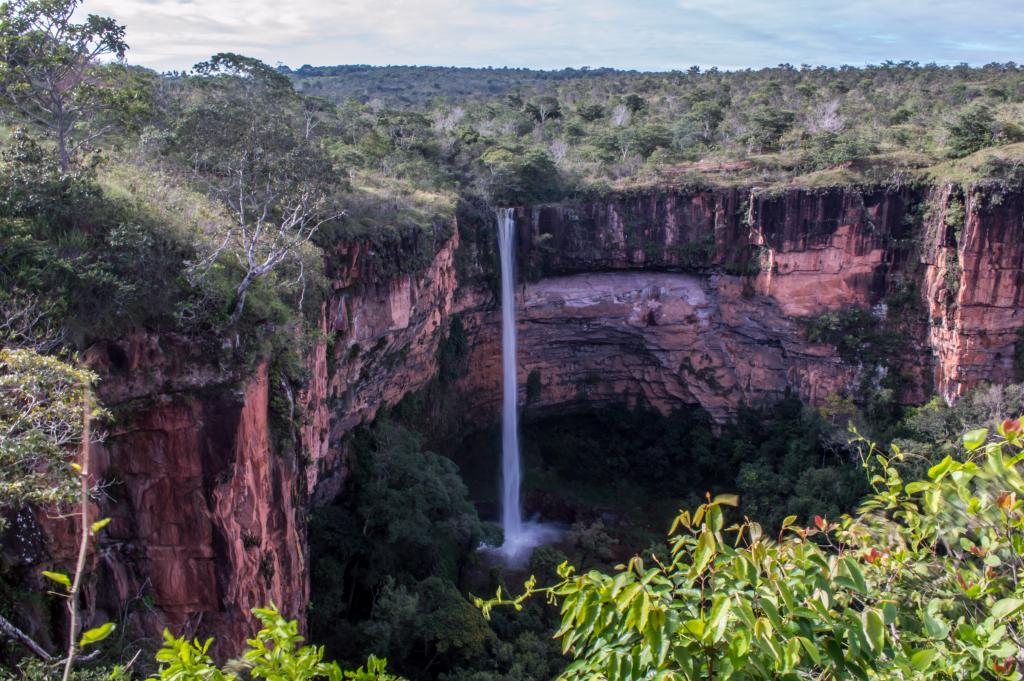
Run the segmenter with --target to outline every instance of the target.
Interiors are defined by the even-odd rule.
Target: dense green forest
[[[79,0],[18,0],[0,5],[0,505],[63,504],[78,514],[83,547],[104,531],[107,519],[90,516],[89,429],[117,418],[94,401],[95,375],[82,367],[83,350],[139,329],[178,335],[224,372],[243,377],[264,360],[273,372],[275,447],[294,457],[296,422],[284,401],[309,380],[301,357],[323,335],[316,323],[329,288],[323,255],[346,237],[367,239],[379,276],[418,269],[458,216],[488,216],[490,208],[649,186],[909,185],[940,180],[1024,184],[1024,70],[1013,64],[945,66],[895,63],[864,67],[780,67],[760,70],[641,73],[599,69],[552,71],[407,67],[273,67],[245,55],[218,53],[186,73],[158,73],[131,65],[126,29],[107,17],[71,18]],[[272,605],[255,613],[263,628],[238,661],[212,660],[208,643],[167,636],[160,651],[137,661],[110,636],[115,622],[76,631],[84,558],[68,573],[49,572],[50,593],[25,594],[0,573],[4,678],[324,679],[386,679],[393,673],[418,681],[524,681],[556,678],[657,679],[1021,678],[1024,588],[1018,585],[1024,546],[1020,452],[1024,388],[982,386],[950,407],[938,399],[910,409],[868,393],[815,410],[793,399],[745,408],[725,425],[694,408],[663,415],[641,406],[533,419],[524,442],[530,505],[565,523],[563,539],[534,553],[525,575],[489,561],[478,546],[501,541],[467,463],[497,451],[485,427],[437,430],[446,387],[466,359],[453,330],[439,354],[440,375],[430,386],[347,436],[352,474],[345,493],[309,518],[312,583],[308,645]],[[59,654],[41,651],[11,622],[25,597],[71,613],[71,638]],[[845,352],[888,351],[845,317],[831,317],[808,329]],[[883,448],[850,441],[848,416]],[[530,573],[526,599],[508,597]]]

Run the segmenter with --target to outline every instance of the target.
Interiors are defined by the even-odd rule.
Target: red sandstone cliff
[[[934,387],[949,401],[981,382],[1008,382],[1020,379],[1014,360],[1017,344],[1024,341],[1018,331],[1024,328],[1024,195],[976,188],[963,195],[957,187],[947,186],[933,191],[935,209],[926,227],[922,260],[926,263],[924,288],[930,321],[928,343],[935,356]],[[963,208],[963,224],[959,226],[959,216],[949,219],[950,202]]]
[[[269,389],[266,364],[262,364],[241,381],[204,364],[173,338],[140,335],[92,351],[89,358],[104,377],[99,394],[117,415],[104,444],[93,450],[103,491],[102,512],[113,520],[100,539],[98,581],[94,586],[95,605],[106,619],[123,621],[130,634],[157,638],[164,627],[188,634],[217,633],[219,652],[237,650],[252,631],[249,609],[273,601],[292,617],[301,615],[306,604],[304,533],[305,502],[298,461],[273,452],[268,427]]]
[[[854,389],[863,366],[841,360],[832,346],[808,342],[802,320],[853,306],[875,309],[885,324],[887,298],[902,281],[918,276],[905,246],[915,227],[905,219],[912,196],[905,192],[795,189],[771,195],[732,188],[691,193],[652,193],[518,211],[520,270],[531,279],[520,287],[519,318],[520,385],[524,387],[530,372],[537,372],[542,388],[533,406],[540,409],[574,409],[581,404],[642,399],[665,412],[682,404],[698,404],[723,421],[741,404],[758,404],[793,392],[811,403]],[[495,414],[500,397],[499,318],[489,296],[467,296],[461,300],[471,341],[470,373],[461,383],[476,411]],[[923,325],[896,319],[892,325],[908,336],[909,356],[901,368],[910,374],[902,398],[919,401],[928,393],[929,363],[919,361],[925,335]]]
[[[960,234],[944,218],[955,192],[947,187],[925,197],[908,191],[792,190],[771,194],[731,188],[688,192],[655,192],[519,211],[520,383],[536,369],[542,389],[530,409],[556,410],[641,398],[662,409],[698,403],[723,420],[741,403],[772,399],[792,390],[812,403],[855,386],[863,367],[840,358],[832,345],[809,343],[800,318],[854,306],[869,308],[908,337],[906,400],[923,400],[935,387],[951,398],[980,381],[1011,379],[1024,282],[1024,195],[970,192]],[[103,618],[125,620],[131,632],[153,637],[164,625],[182,633],[218,636],[221,655],[233,653],[253,628],[248,609],[273,599],[288,615],[302,617],[308,596],[304,517],[309,506],[339,494],[346,476],[344,434],[429,381],[437,370],[437,350],[453,314],[462,317],[470,353],[468,374],[459,382],[467,414],[480,421],[498,418],[500,342],[495,300],[481,273],[493,269],[482,243],[459,243],[458,233],[439,231],[383,245],[365,239],[339,243],[326,255],[334,291],[323,309],[321,326],[334,342],[318,344],[308,355],[309,383],[301,395],[301,456],[284,456],[271,444],[267,410],[272,380],[263,365],[239,375],[215,366],[179,337],[142,334],[94,348],[87,358],[103,377],[101,397],[119,415],[97,457],[106,486],[103,512],[114,519],[100,546],[92,597]],[[896,290],[915,290],[921,315],[894,319],[886,304]],[[933,205],[925,225],[915,224],[910,208],[923,200]],[[455,263],[461,247],[474,278],[459,282]],[[491,225],[480,224],[477,234],[489,240]]]

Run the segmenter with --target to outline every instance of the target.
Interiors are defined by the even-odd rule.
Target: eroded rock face
[[[404,272],[401,262],[392,269],[364,242],[341,244],[332,263],[336,293],[324,304],[320,327],[335,338],[332,351],[324,341],[315,344],[306,357],[309,381],[296,400],[301,407],[299,456],[282,453],[272,442],[269,420],[270,391],[281,384],[264,363],[246,373],[235,374],[210,361],[210,354],[173,335],[140,334],[92,348],[85,359],[101,376],[100,400],[117,415],[104,444],[94,448],[95,468],[105,494],[99,512],[113,520],[102,534],[87,602],[96,621],[123,621],[131,635],[158,640],[164,627],[186,636],[216,636],[216,654],[223,659],[237,653],[256,630],[250,610],[273,602],[289,617],[302,619],[309,599],[305,525],[310,504],[333,499],[345,477],[343,435],[433,376],[438,343],[445,331],[456,288],[453,261],[458,235],[447,229],[426,246],[425,265]],[[35,548],[29,562],[66,567],[75,553],[74,529],[66,523],[43,519],[47,541]]]
[[[912,262],[908,262],[905,242],[913,233],[913,225],[905,220],[908,204],[915,198],[906,193],[877,191],[869,193],[840,189],[819,192],[787,191],[780,195],[752,197],[749,221],[752,226],[750,238],[758,250],[760,262],[755,284],[757,292],[775,300],[788,317],[808,317],[853,306],[870,307],[883,302],[898,279],[915,276]]]
[[[808,342],[805,323],[816,316],[855,306],[872,310],[907,336],[906,384],[901,398],[912,402],[926,396],[931,379],[923,320],[887,320],[887,298],[906,280],[919,275],[906,247],[915,227],[905,216],[917,197],[905,192],[830,190],[794,190],[768,195],[733,188],[689,193],[658,193],[518,211],[520,272],[529,281],[521,288],[519,331],[521,386],[531,371],[538,371],[543,389],[536,406],[543,409],[641,397],[664,412],[686,403],[705,407],[717,420],[726,420],[740,405],[769,402],[791,391],[814,405],[832,394],[855,390],[864,367],[854,360],[840,358],[833,346]],[[463,308],[472,341],[471,372],[463,382],[471,403],[485,413],[496,413],[500,378],[498,333],[492,298],[469,298]]]
[[[313,503],[324,503],[336,497],[346,477],[344,436],[359,424],[371,422],[379,409],[396,404],[406,395],[423,387],[436,373],[438,345],[446,333],[457,290],[454,256],[459,243],[457,230],[442,231],[431,246],[432,257],[421,269],[387,274],[365,264],[368,254],[364,245],[350,245],[341,252],[334,254],[335,294],[330,301],[325,329],[334,336],[333,353],[318,355],[315,373],[317,391],[322,391],[321,414],[327,418],[317,428],[319,433],[307,440],[316,442],[308,487],[313,493]]]
[[[99,512],[113,520],[100,537],[95,583],[90,600],[99,611],[97,619],[118,620],[124,613],[130,633],[156,639],[164,627],[188,635],[217,634],[217,653],[227,655],[237,651],[254,630],[250,610],[274,601],[289,616],[301,616],[307,600],[304,528],[305,502],[299,461],[273,451],[268,425],[269,381],[265,363],[242,381],[207,366],[179,377],[166,373],[167,367],[192,366],[184,344],[140,334],[113,347],[95,348],[92,361],[106,376],[99,395],[117,416],[103,445],[94,447],[94,463],[103,492]],[[191,376],[208,376],[200,391],[191,388]],[[123,360],[109,366],[97,352]],[[144,372],[138,352],[152,363]],[[158,380],[146,389],[144,375]]]
[[[814,403],[849,384],[857,369],[840,362],[830,346],[807,343],[801,324],[786,316],[778,303],[770,297],[743,294],[744,284],[738,277],[658,272],[607,272],[547,278],[523,288],[519,302],[518,339],[521,400],[527,402],[526,385],[531,371],[539,376],[540,391],[529,400],[531,410],[555,411],[642,401],[665,412],[683,405],[701,405],[719,421],[729,417],[741,403],[759,403],[780,398],[789,390]],[[500,319],[491,311],[471,315],[472,348],[469,360],[470,371],[461,386],[473,396],[465,403],[486,414],[500,409],[501,390]]]
[[[1011,381],[1024,287],[1024,194],[1008,194],[996,200],[982,190],[962,197],[949,187],[927,195],[903,191],[789,190],[771,195],[731,188],[692,192],[663,191],[518,211],[520,396],[525,405],[527,377],[536,370],[540,388],[528,408],[552,412],[641,399],[665,411],[681,405],[700,405],[722,421],[743,404],[775,399],[790,390],[811,403],[857,387],[865,367],[839,356],[835,346],[807,341],[805,318],[854,306],[872,310],[906,338],[906,356],[895,360],[905,379],[904,401],[922,401],[936,388],[951,399],[981,381]],[[219,656],[232,656],[255,628],[247,610],[273,599],[289,616],[302,617],[308,600],[305,519],[308,508],[345,492],[345,434],[427,383],[438,371],[438,348],[456,314],[462,321],[469,354],[466,374],[456,385],[465,412],[478,426],[495,421],[500,413],[500,314],[486,275],[495,266],[482,243],[461,243],[451,226],[428,233],[419,229],[385,244],[366,239],[338,243],[326,256],[334,291],[323,307],[320,326],[331,342],[316,343],[307,357],[309,384],[295,397],[302,410],[299,456],[281,456],[269,435],[269,394],[278,380],[262,365],[241,375],[228,372],[180,337],[142,333],[91,349],[86,360],[103,376],[101,399],[119,414],[106,444],[95,453],[107,496],[100,510],[113,519],[96,553],[97,579],[89,595],[100,619],[119,619],[126,608],[131,632],[154,637],[165,625],[178,633],[217,636]],[[52,526],[50,545],[32,548],[58,563],[66,557],[67,527]],[[945,217],[958,199],[966,206],[960,234]],[[923,228],[911,218],[923,200],[934,205]],[[890,304],[898,291],[911,303],[896,314]],[[480,224],[476,233],[488,239],[489,225]]]
[[[1001,383],[1021,380],[1021,365],[1013,360],[1018,344],[1024,341],[1019,331],[1024,328],[1024,194],[976,190],[963,195],[956,187],[949,186],[935,190],[935,203],[938,207],[926,227],[923,254],[925,265],[924,289],[930,318],[928,341],[936,357],[934,386],[948,400],[954,400],[975,385],[985,381]],[[951,217],[951,204],[957,214]]]

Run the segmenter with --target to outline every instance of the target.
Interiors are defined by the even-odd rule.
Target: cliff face
[[[438,344],[447,332],[448,320],[453,310],[457,286],[454,257],[459,244],[458,232],[450,229],[441,232],[429,245],[430,256],[418,270],[384,272],[365,242],[342,244],[331,254],[334,292],[328,304],[325,329],[334,339],[332,351],[318,349],[316,391],[323,391],[318,410],[319,431],[311,440],[315,442],[308,488],[314,492],[313,502],[329,501],[338,493],[346,476],[344,436],[359,424],[371,421],[379,409],[396,404],[407,394],[423,387],[435,374]]]
[[[202,362],[181,339],[140,335],[90,351],[89,361],[103,376],[100,397],[117,415],[104,444],[94,449],[97,476],[104,491],[100,512],[113,520],[101,537],[98,555],[98,577],[91,600],[109,621],[127,614],[127,629],[137,635],[157,638],[164,627],[190,634],[217,632],[219,652],[237,650],[251,632],[250,609],[273,601],[291,616],[301,615],[305,607],[304,502],[298,461],[273,452],[268,427],[269,391],[267,368],[263,363],[242,381]]]
[[[308,384],[295,399],[300,408],[298,457],[283,453],[272,443],[269,394],[281,384],[264,363],[239,375],[223,370],[183,338],[142,334],[92,348],[85,359],[101,376],[100,398],[117,416],[103,445],[94,448],[95,465],[103,493],[98,514],[112,518],[93,557],[94,575],[86,600],[96,621],[118,621],[129,635],[158,640],[164,627],[187,636],[216,636],[215,654],[225,658],[236,653],[256,629],[249,610],[273,602],[289,617],[303,618],[308,600],[305,524],[310,504],[336,496],[345,477],[343,435],[359,423],[372,419],[378,409],[421,387],[433,374],[437,346],[445,330],[456,287],[452,259],[459,237],[447,229],[434,238],[404,241],[390,255],[366,241],[340,244],[330,257],[335,292],[324,305],[320,325],[335,341],[317,343],[307,355]],[[74,535],[68,525],[43,515],[25,544],[28,564],[68,566],[74,554]],[[423,264],[411,269],[400,258],[417,251]]]
[[[927,224],[922,259],[925,263],[924,288],[930,321],[927,340],[935,355],[934,386],[948,400],[953,400],[981,381],[1006,382],[1024,379],[1021,359],[1014,360],[1018,345],[1024,342],[1020,331],[1024,326],[1024,194],[976,191],[963,195],[954,187],[948,186],[935,191],[937,209]]]
[[[806,322],[821,314],[856,307],[875,309],[882,325],[887,323],[887,301],[901,283],[917,275],[906,245],[914,227],[904,218],[915,197],[903,192],[816,191],[792,190],[771,196],[727,188],[691,193],[658,193],[518,211],[519,257],[527,282],[520,288],[519,319],[520,382],[524,400],[526,380],[535,371],[542,390],[532,397],[537,408],[554,409],[640,398],[665,412],[682,404],[698,404],[723,421],[740,405],[766,402],[792,392],[813,403],[854,388],[864,366],[840,358],[833,346],[807,341]],[[464,305],[471,343],[470,372],[461,386],[472,396],[467,402],[483,414],[495,414],[500,396],[500,324],[493,301],[486,296]],[[889,321],[907,335],[909,360],[900,368],[909,374],[902,398],[921,399],[928,390],[931,370],[919,358],[925,326],[898,319]]]
[[[522,399],[526,401],[527,383],[532,372],[540,390],[529,396],[530,408],[547,412],[643,401],[665,412],[682,405],[700,405],[721,421],[729,417],[740,404],[781,398],[790,389],[813,403],[851,383],[857,369],[839,362],[832,347],[807,342],[801,324],[785,316],[781,307],[771,298],[744,294],[744,283],[735,277],[659,272],[605,272],[548,278],[523,287],[519,302],[518,348]],[[473,342],[468,366],[473,367],[460,386],[473,396],[466,402],[484,418],[500,409],[501,362],[500,327],[492,311],[475,313],[469,328]]]
[[[871,310],[880,325],[901,337],[904,348],[888,367],[902,375],[904,401],[923,400],[936,388],[951,399],[979,381],[1012,379],[1024,287],[1024,195],[938,189],[927,195],[908,191],[791,190],[770,194],[730,188],[628,195],[518,210],[520,399],[536,412],[642,400],[665,411],[684,404],[700,405],[724,420],[742,404],[774,399],[792,391],[814,404],[833,393],[854,392],[865,376],[865,364],[807,336],[807,319],[853,307]],[[298,456],[282,455],[272,443],[268,404],[278,381],[263,364],[240,375],[224,371],[179,337],[142,334],[91,349],[87,359],[102,375],[101,399],[119,415],[104,446],[96,451],[105,492],[101,512],[113,519],[95,557],[98,577],[88,597],[104,619],[126,620],[130,632],[153,637],[165,626],[181,633],[218,636],[220,655],[234,654],[254,628],[247,610],[272,600],[290,616],[302,617],[308,598],[305,527],[307,508],[342,493],[346,472],[345,434],[429,381],[438,371],[438,348],[456,314],[465,332],[467,373],[454,386],[466,418],[481,426],[497,419],[500,409],[500,315],[486,274],[493,271],[493,226],[483,221],[475,227],[479,243],[463,242],[450,226],[381,243],[368,238],[337,243],[326,255],[333,291],[323,306],[320,323],[326,338],[307,354],[309,382],[294,399],[300,408]],[[49,547],[36,541],[37,561],[62,561],[61,526],[49,522]],[[959,228],[957,200],[965,207]]]

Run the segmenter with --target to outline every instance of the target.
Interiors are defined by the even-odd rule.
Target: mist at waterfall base
[[[496,210],[501,268],[502,358],[503,377],[501,514],[504,542],[500,547],[485,547],[486,551],[497,554],[508,566],[520,566],[526,562],[535,547],[557,540],[562,532],[557,526],[523,518],[521,496],[521,467],[518,429],[516,331],[514,266],[515,225],[514,208],[500,208]]]

